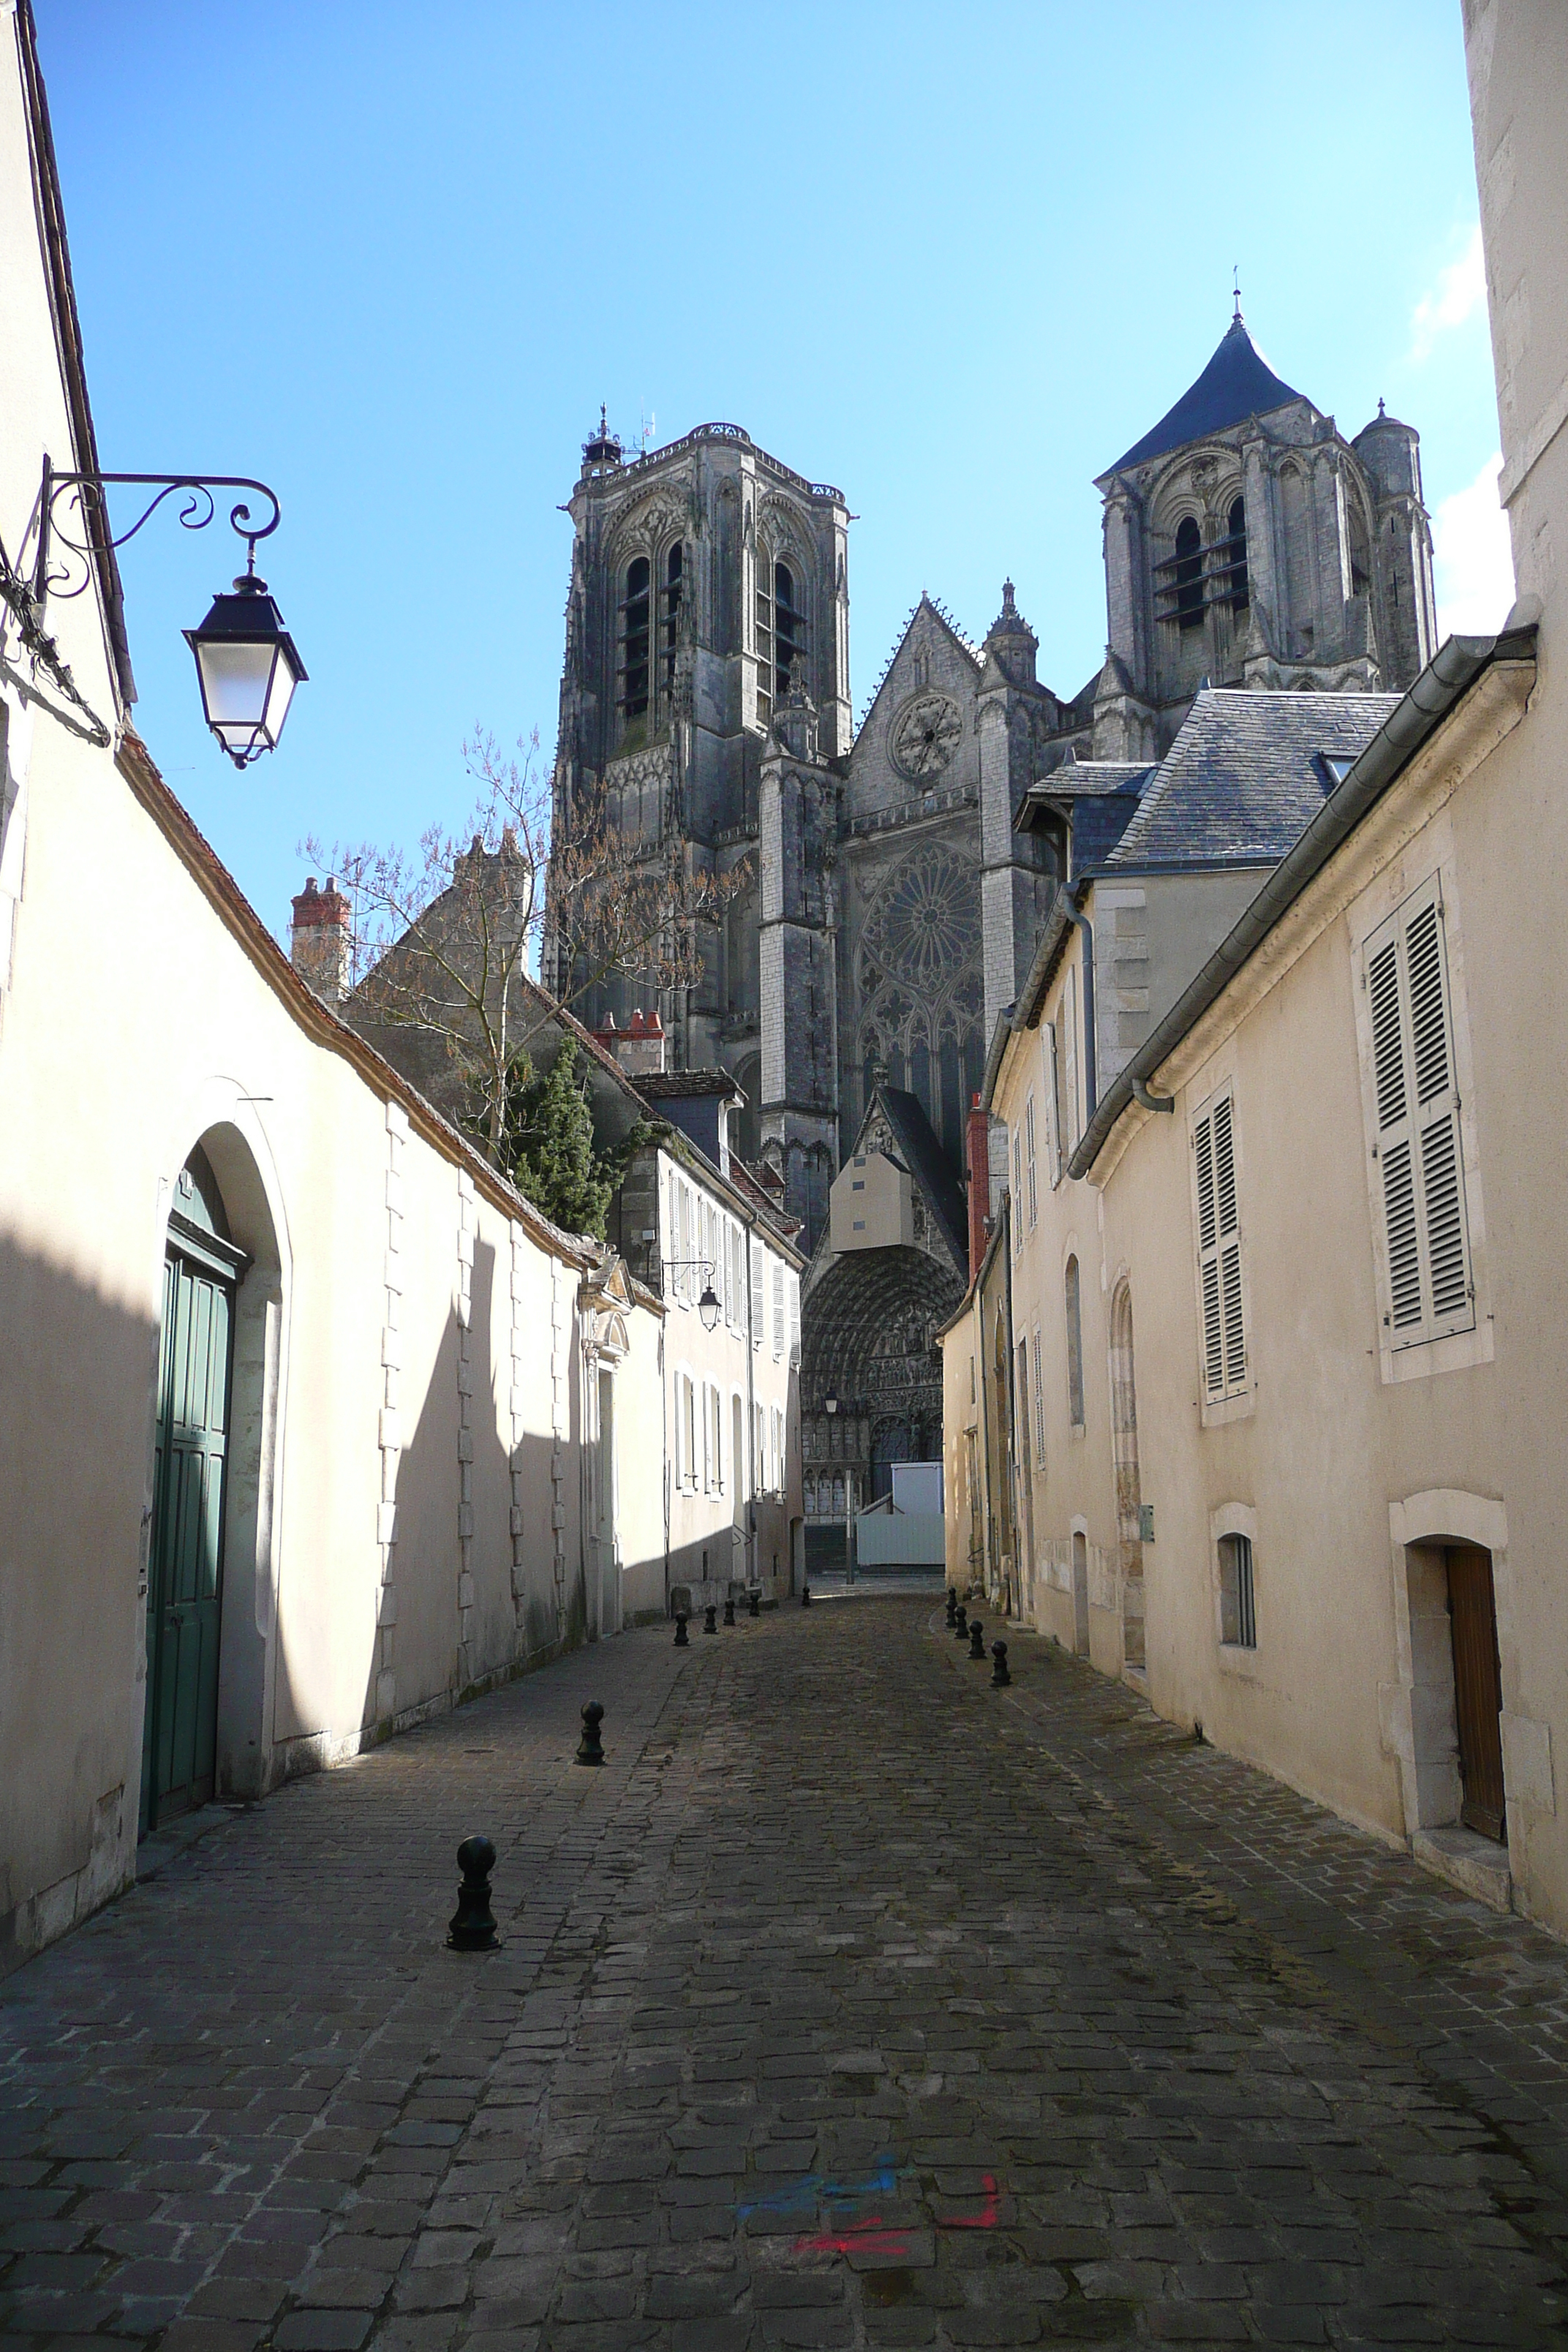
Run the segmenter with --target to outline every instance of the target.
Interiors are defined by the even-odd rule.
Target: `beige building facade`
[[[1561,1415],[1567,1381],[1556,1074],[1566,1056],[1559,907],[1568,866],[1568,691],[1561,674],[1568,611],[1552,547],[1568,529],[1568,307],[1560,283],[1568,218],[1556,149],[1568,109],[1568,35],[1555,8],[1493,5],[1465,12],[1519,604],[1501,635],[1447,644],[1353,761],[1249,907],[1096,1099],[1082,1090],[1083,929],[1059,908],[990,1066],[990,1102],[1018,1153],[994,1249],[1011,1268],[1005,1301],[973,1292],[946,1334],[951,1457],[1004,1363],[1011,1439],[1005,1474],[1017,1544],[984,1549],[984,1580],[1021,1617],[1144,1690],[1156,1708],[1415,1853],[1473,1891],[1568,1931],[1568,1609],[1559,1568]],[[952,1511],[952,1565],[973,1554],[975,1515]]]
[[[30,11],[23,0],[0,28],[0,1969],[25,1959],[133,1879],[141,1832],[210,1799],[257,1799],[291,1775],[325,1767],[575,1644],[665,1610],[674,1539],[666,1445],[677,1367],[719,1375],[687,1331],[699,1318],[618,1253],[553,1228],[294,971],[162,780],[127,719],[133,689],[112,551],[99,546],[38,604],[29,596],[45,452],[62,471],[99,468]],[[723,1329],[725,1414],[744,1347],[754,1367],[744,1394],[766,1412],[768,1490],[786,1517],[799,1455],[787,1329],[779,1349]]]

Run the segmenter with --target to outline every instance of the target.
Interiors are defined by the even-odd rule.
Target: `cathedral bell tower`
[[[1405,691],[1429,659],[1436,643],[1430,530],[1421,494],[1418,435],[1383,411],[1352,440],[1270,368],[1249,337],[1239,307],[1205,370],[1163,418],[1102,476],[1108,621],[1107,663],[1095,689],[1095,755],[1121,761],[1163,756],[1200,685]]]
[[[739,425],[708,423],[665,446],[629,459],[601,417],[567,507],[574,530],[554,787],[556,826],[566,832],[579,806],[598,804],[633,862],[678,860],[688,874],[748,872],[721,924],[699,941],[704,969],[696,987],[658,998],[674,1068],[724,1067],[749,1098],[741,1124],[742,1153],[757,1150],[762,1082],[760,932],[764,851],[760,831],[763,771],[777,712],[804,698],[817,741],[812,765],[847,753],[850,739],[846,503],[837,488],[807,480],[759,448]],[[608,982],[573,1006],[591,1027],[653,1002],[656,992],[631,979]],[[565,978],[547,963],[546,978],[559,987]]]

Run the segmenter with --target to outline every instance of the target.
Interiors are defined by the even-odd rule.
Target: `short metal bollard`
[[[724,1605],[723,1621],[725,1627],[733,1627],[736,1622],[733,1595],[728,1593]]]
[[[584,1705],[581,1711],[584,1729],[574,1760],[581,1766],[601,1766],[605,1762],[600,1728],[605,1714],[603,1704],[594,1700]]]
[[[992,1687],[1002,1687],[1010,1685],[1011,1678],[1007,1664],[1007,1643],[999,1641],[990,1645],[993,1663]]]
[[[714,1635],[717,1631],[717,1604],[709,1604],[705,1609],[704,1634]]]
[[[490,1906],[490,1874],[496,1860],[496,1851],[489,1838],[477,1834],[466,1838],[458,1847],[457,1856],[462,1874],[456,1910],[450,1921],[447,1947],[460,1951],[489,1950],[499,1947],[496,1923]]]
[[[761,1589],[754,1587],[750,1589],[748,1596],[749,1603],[749,1615],[754,1620],[760,1617]]]
[[[801,1595],[801,1606],[807,1609],[811,1604],[811,1591],[808,1582],[803,1580]]]
[[[984,1661],[985,1654],[983,1624],[977,1618],[970,1624],[970,1643],[969,1656],[973,1660]]]
[[[675,1622],[674,1646],[689,1646],[688,1629],[689,1621],[685,1612],[677,1612]]]
[[[946,1603],[946,1622],[950,1630],[954,1625],[958,1604],[957,1588],[951,1586],[947,1590]]]
[[[966,1640],[968,1635],[967,1612],[961,1603],[956,1609],[952,1629],[958,1640]]]

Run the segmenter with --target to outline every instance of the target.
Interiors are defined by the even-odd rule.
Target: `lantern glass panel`
[[[196,651],[209,723],[226,744],[237,749],[247,747],[266,718],[276,648],[272,644],[247,642],[233,638],[208,638],[199,643]]]

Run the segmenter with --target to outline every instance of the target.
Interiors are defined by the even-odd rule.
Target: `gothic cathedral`
[[[1262,360],[1237,312],[1206,367],[1170,412],[1101,477],[1109,644],[1102,667],[1068,698],[1037,677],[1037,642],[1006,583],[996,619],[976,643],[928,595],[917,604],[858,730],[851,719],[845,496],[789,469],[733,425],[710,424],[633,460],[605,428],[588,441],[569,507],[574,535],[555,785],[558,825],[589,797],[600,802],[635,858],[679,858],[689,871],[747,868],[747,880],[702,948],[702,983],[661,1006],[674,1067],[727,1069],[745,1095],[741,1155],[770,1163],[814,1255],[805,1294],[801,1394],[811,1517],[828,1521],[885,1486],[888,1464],[940,1455],[940,1362],[931,1339],[968,1280],[963,1197],[965,1123],[997,1022],[1018,991],[1055,894],[1089,862],[1071,826],[1016,824],[1029,790],[1069,763],[1084,776],[1060,796],[1065,814],[1100,771],[1122,780],[1161,761],[1200,689],[1403,691],[1436,647],[1429,540],[1415,431],[1380,412],[1352,441]],[[893,1237],[861,1245],[828,1198],[846,1161],[888,1158],[909,1181],[908,1213]],[[626,1024],[644,995],[626,982],[577,1007],[589,1024]],[[817,1486],[813,1454],[842,1466]]]

